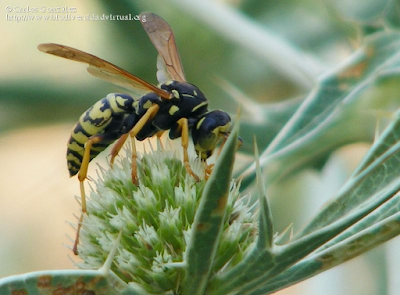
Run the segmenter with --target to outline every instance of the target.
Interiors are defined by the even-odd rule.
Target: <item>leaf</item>
[[[327,243],[317,250],[317,252],[320,252],[331,247],[336,245],[350,237],[355,236],[366,229],[373,227],[375,224],[379,223],[383,220],[390,218],[395,215],[399,214],[400,203],[399,184],[398,182],[395,186],[389,187],[387,191],[383,193],[379,198],[376,198],[375,202],[370,201],[369,204],[375,203],[374,207],[377,207],[362,219],[347,229],[342,233]],[[393,228],[393,232],[398,232],[400,229],[400,224],[398,224],[397,228]],[[370,239],[372,240],[377,239],[377,241],[380,237],[375,236]]]
[[[314,82],[316,75],[324,66],[311,56],[307,56],[301,51],[284,39],[262,26],[262,28],[248,19],[245,15],[238,12],[229,6],[212,1],[197,1],[173,0],[172,2],[180,9],[196,18],[200,19],[203,23],[211,27],[225,38],[238,45],[246,49],[254,55],[267,62],[285,76],[301,87],[310,87]]]
[[[241,284],[240,292],[248,294],[268,294],[315,275],[363,253],[400,234],[400,218],[399,214],[400,204],[400,181],[398,177],[400,166],[400,110],[393,121],[374,144],[351,178],[344,186],[342,190],[312,221],[302,232],[298,234],[298,238],[289,244],[279,248],[278,255],[272,258],[273,262],[264,263],[264,274],[259,269],[263,266],[255,264],[255,260],[247,262],[247,267],[252,268],[252,278]],[[229,282],[219,281],[220,285],[224,285],[225,291],[239,290],[229,287]],[[284,270],[281,274],[267,265],[275,265],[275,269]],[[238,274],[232,282],[237,281],[244,282]],[[296,258],[298,263],[290,267],[289,263],[296,263]],[[308,258],[302,259],[309,254]]]
[[[327,1],[336,8],[344,17],[349,19],[353,21],[357,21],[363,23],[370,23],[379,19],[383,13],[388,4],[391,0],[368,0],[370,1],[358,0],[349,1],[343,0],[339,0],[333,1]]]
[[[118,236],[114,245],[110,253],[103,266],[97,270],[65,270],[43,271],[34,272],[26,274],[7,277],[0,280],[0,295],[41,295],[54,294],[65,295],[70,294],[123,295],[148,295],[139,288],[125,283],[115,274],[110,269],[122,234],[122,230]]]
[[[272,279],[252,292],[246,294],[253,295],[261,295],[271,294],[311,277],[351,259],[395,237],[400,234],[400,212],[397,213],[362,231],[358,234],[338,244],[327,250],[320,252],[301,261]]]
[[[400,202],[400,195],[392,192],[375,203],[371,203],[341,219],[304,237],[294,241],[287,245],[280,247],[279,253],[274,260],[276,265],[271,269],[266,268],[266,272],[259,276],[254,276],[251,281],[247,281],[241,287],[240,294],[261,294],[260,289],[269,286],[271,282],[275,282],[275,276],[285,273],[289,266],[297,261],[304,267],[309,268],[309,275],[305,277],[305,273],[293,273],[297,277],[301,277],[304,279],[344,262],[361,254],[400,234],[400,216],[396,209],[392,210],[396,212],[394,215],[387,218],[378,218],[380,211],[385,211],[389,208],[399,208]],[[343,231],[348,238],[347,239],[341,238],[342,234],[332,240],[331,239]],[[263,265],[255,264],[253,268],[261,269]],[[296,282],[290,274],[288,281]],[[305,258],[308,254],[314,259]],[[308,261],[310,264],[303,264],[303,261]],[[383,221],[378,223],[378,219]],[[296,269],[295,265],[291,267]],[[313,252],[316,254],[309,254]]]
[[[366,159],[356,171],[352,185],[345,185],[344,190],[352,193],[352,197],[334,199],[329,210],[324,210],[307,229],[300,234],[297,239],[287,245],[268,249],[260,249],[256,247],[245,257],[243,261],[227,272],[215,275],[210,283],[209,294],[261,294],[258,290],[283,272],[302,260],[308,255],[315,255],[330,245],[333,249],[345,239],[352,240],[369,227],[374,230],[377,221],[396,213],[398,209],[390,209],[399,207],[395,194],[400,188],[399,174],[400,158],[397,154],[400,148],[399,137],[397,133],[400,114],[395,122],[391,124],[381,137],[382,142],[376,144],[371,155]],[[266,160],[264,170],[279,169],[279,165],[285,164],[283,169],[292,164],[289,160],[293,161],[303,153],[305,158],[315,156],[316,151],[335,138],[339,140],[345,131],[349,140],[353,126],[349,125],[346,130],[338,130],[336,124],[343,127],[355,109],[354,105],[349,109],[345,108],[346,104],[357,102],[362,90],[380,77],[396,68],[400,63],[400,56],[396,51],[400,46],[400,35],[396,34],[396,39],[392,39],[385,35],[380,35],[370,41],[363,51],[356,53],[349,63],[321,79],[321,84],[313,94],[309,96],[264,154]],[[394,236],[399,232],[399,224],[392,220],[389,227],[383,227],[382,234],[377,236],[376,245]],[[344,247],[353,247],[352,255],[369,249],[375,245],[369,242],[367,247],[362,237],[357,247],[351,242]],[[269,171],[267,182],[273,181],[276,172]],[[332,130],[341,133],[336,137]],[[370,202],[362,202],[370,197]],[[391,206],[385,205],[392,201]],[[389,52],[393,54],[385,56]]]
[[[400,27],[400,12],[399,14],[400,8],[400,2],[395,0],[390,0],[386,8],[385,20],[387,25],[395,29],[399,29]]]
[[[375,110],[384,108],[392,102],[390,97],[386,100],[385,96],[376,95],[365,100],[364,94],[366,89],[381,79],[397,75],[400,69],[400,34],[393,32],[375,34],[370,38],[366,39],[365,45],[348,58],[342,65],[321,77],[318,84],[300,106],[293,116],[282,129],[261,156],[260,160],[263,167],[269,167],[265,171],[265,177],[270,182],[297,169],[311,164],[322,157],[327,157],[332,151],[345,144],[372,138],[375,121],[370,115]],[[253,178],[255,171],[254,163],[242,174],[246,178]]]
[[[257,139],[258,145],[261,150],[264,150],[271,142],[276,135],[292,116],[304,99],[303,96],[297,97],[280,102],[274,103],[257,103],[255,98],[250,97],[241,91],[237,86],[222,78],[217,77],[216,81],[217,85],[225,91],[229,97],[233,98],[242,108],[243,115],[241,117],[241,136],[245,144],[240,147],[240,152],[247,153],[253,155],[254,151],[250,143],[253,142],[254,135]]]
[[[222,274],[216,275],[212,282],[211,294],[248,294],[260,288],[267,285],[269,281],[311,253],[315,251],[332,239],[364,218],[372,217],[368,214],[378,208],[394,195],[392,193],[382,197],[377,200],[342,218],[331,224],[298,239],[284,246],[276,246],[271,251],[269,248],[263,249],[255,247],[243,261],[231,270]],[[393,222],[388,229],[382,230],[383,239],[390,239],[400,232],[400,224]],[[396,194],[395,200],[395,204],[390,204],[390,207],[398,207],[400,200]],[[358,253],[359,249],[352,243],[352,249],[353,253]],[[368,249],[373,248],[373,243],[369,243]],[[377,241],[381,241],[382,237],[376,236]],[[337,254],[335,259],[343,261]],[[363,246],[361,242],[359,245],[362,250]],[[376,215],[371,218],[376,221]],[[337,240],[335,246],[339,243]],[[336,260],[333,259],[332,264]]]
[[[262,174],[261,169],[259,162],[259,156],[257,144],[255,137],[254,138],[254,147],[255,159],[257,167],[257,183],[259,206],[259,219],[258,223],[259,227],[259,233],[257,243],[257,248],[262,249],[266,249],[269,251],[272,247],[274,240],[274,233],[273,220],[270,205],[268,201],[267,195],[264,182],[262,178]]]
[[[361,0],[345,1],[347,0],[328,0],[329,5],[333,6],[332,8],[336,9],[342,17],[362,25],[367,29],[374,28],[380,28],[384,23],[384,25],[398,29],[400,25],[400,12],[399,14],[400,4],[398,0],[371,0],[367,1]]]
[[[0,294],[7,295],[22,294],[20,295],[51,294],[95,294],[97,295],[144,294],[136,292],[120,279],[112,272],[107,274],[99,270],[56,270],[54,271],[48,271],[34,272],[22,275],[11,276],[0,280]]]
[[[395,120],[386,128],[381,137],[377,139],[354,173],[342,188],[338,195],[317,214],[310,222],[297,236],[302,236],[314,231],[344,216],[353,210],[358,210],[362,207],[378,201],[380,197],[388,192],[392,194],[400,189],[400,182],[398,176],[400,172],[400,110],[396,115]]]
[[[238,125],[235,125],[222,151],[214,168],[210,178],[207,182],[192,226],[192,231],[189,243],[187,247],[185,260],[186,266],[186,275],[183,284],[183,294],[203,294],[208,282],[219,240],[222,230],[231,181],[233,167],[238,141]]]

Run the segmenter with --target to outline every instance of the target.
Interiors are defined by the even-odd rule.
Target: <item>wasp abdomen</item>
[[[134,106],[135,100],[128,95],[122,94],[111,94],[96,103],[81,115],[79,120],[74,127],[67,145],[67,163],[70,176],[74,176],[80,169],[85,149],[86,142],[93,136],[100,136],[101,140],[92,146],[90,154],[90,160],[95,157],[123,134],[129,132],[136,122],[137,115],[134,111]]]

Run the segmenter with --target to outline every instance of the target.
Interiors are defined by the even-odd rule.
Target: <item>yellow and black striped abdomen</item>
[[[93,136],[102,136],[101,141],[92,146],[90,154],[90,161],[94,158],[108,146],[123,134],[129,131],[128,129],[135,124],[135,118],[130,117],[135,114],[133,107],[134,99],[128,95],[120,94],[111,94],[96,103],[81,115],[80,119],[73,128],[67,146],[67,163],[70,176],[74,176],[80,170],[85,148],[85,143]],[[127,118],[130,118],[128,126],[126,124]]]

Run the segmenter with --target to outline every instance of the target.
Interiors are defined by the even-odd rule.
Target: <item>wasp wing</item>
[[[159,83],[161,84],[171,80],[177,80],[167,71],[167,67],[161,55],[159,54],[157,58],[157,71],[156,76]]]
[[[140,15],[142,25],[159,54],[159,58],[157,60],[157,69],[158,67],[157,77],[160,83],[167,81],[163,79],[174,80],[181,82],[185,82],[186,80],[179,54],[177,49],[173,32],[171,28],[166,21],[157,15],[149,12],[145,12]]]
[[[135,76],[124,70],[102,59],[88,53],[63,45],[51,43],[47,43],[38,45],[38,49],[43,52],[61,57],[71,60],[88,64],[88,72],[94,76],[103,79],[116,85],[121,86],[136,93],[136,94],[141,95],[150,92],[154,92],[164,98],[170,98],[170,94],[167,92]]]

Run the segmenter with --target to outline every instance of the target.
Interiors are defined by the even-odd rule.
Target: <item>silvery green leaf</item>
[[[367,206],[371,203],[379,202],[376,207],[382,204],[396,192],[400,187],[398,176],[400,172],[400,112],[397,112],[395,119],[385,130],[381,136],[377,139],[359,166],[335,198],[320,211],[309,223],[299,235],[302,236],[323,227],[344,216],[354,210],[360,210],[363,206]],[[393,213],[390,209],[387,213],[380,212],[381,218],[385,218],[388,214]]]
[[[225,144],[223,149],[215,166],[212,174],[205,187],[195,218],[192,228],[191,238],[186,251],[185,261],[186,265],[186,275],[183,287],[184,294],[204,294],[207,285],[220,238],[222,230],[231,182],[233,166],[238,143],[238,125],[236,125]]]
[[[377,95],[371,97],[365,96],[365,91],[386,77],[398,74],[400,67],[400,34],[395,32],[383,32],[366,39],[365,45],[358,50],[338,67],[320,77],[318,83],[291,118],[260,157],[262,167],[268,167],[264,172],[268,181],[272,182],[279,177],[287,174],[306,165],[309,165],[321,158],[327,157],[332,151],[343,145],[362,140],[372,139],[375,124],[374,111],[383,109],[394,102],[392,97]],[[253,177],[255,170],[254,163],[243,174],[246,178]]]

